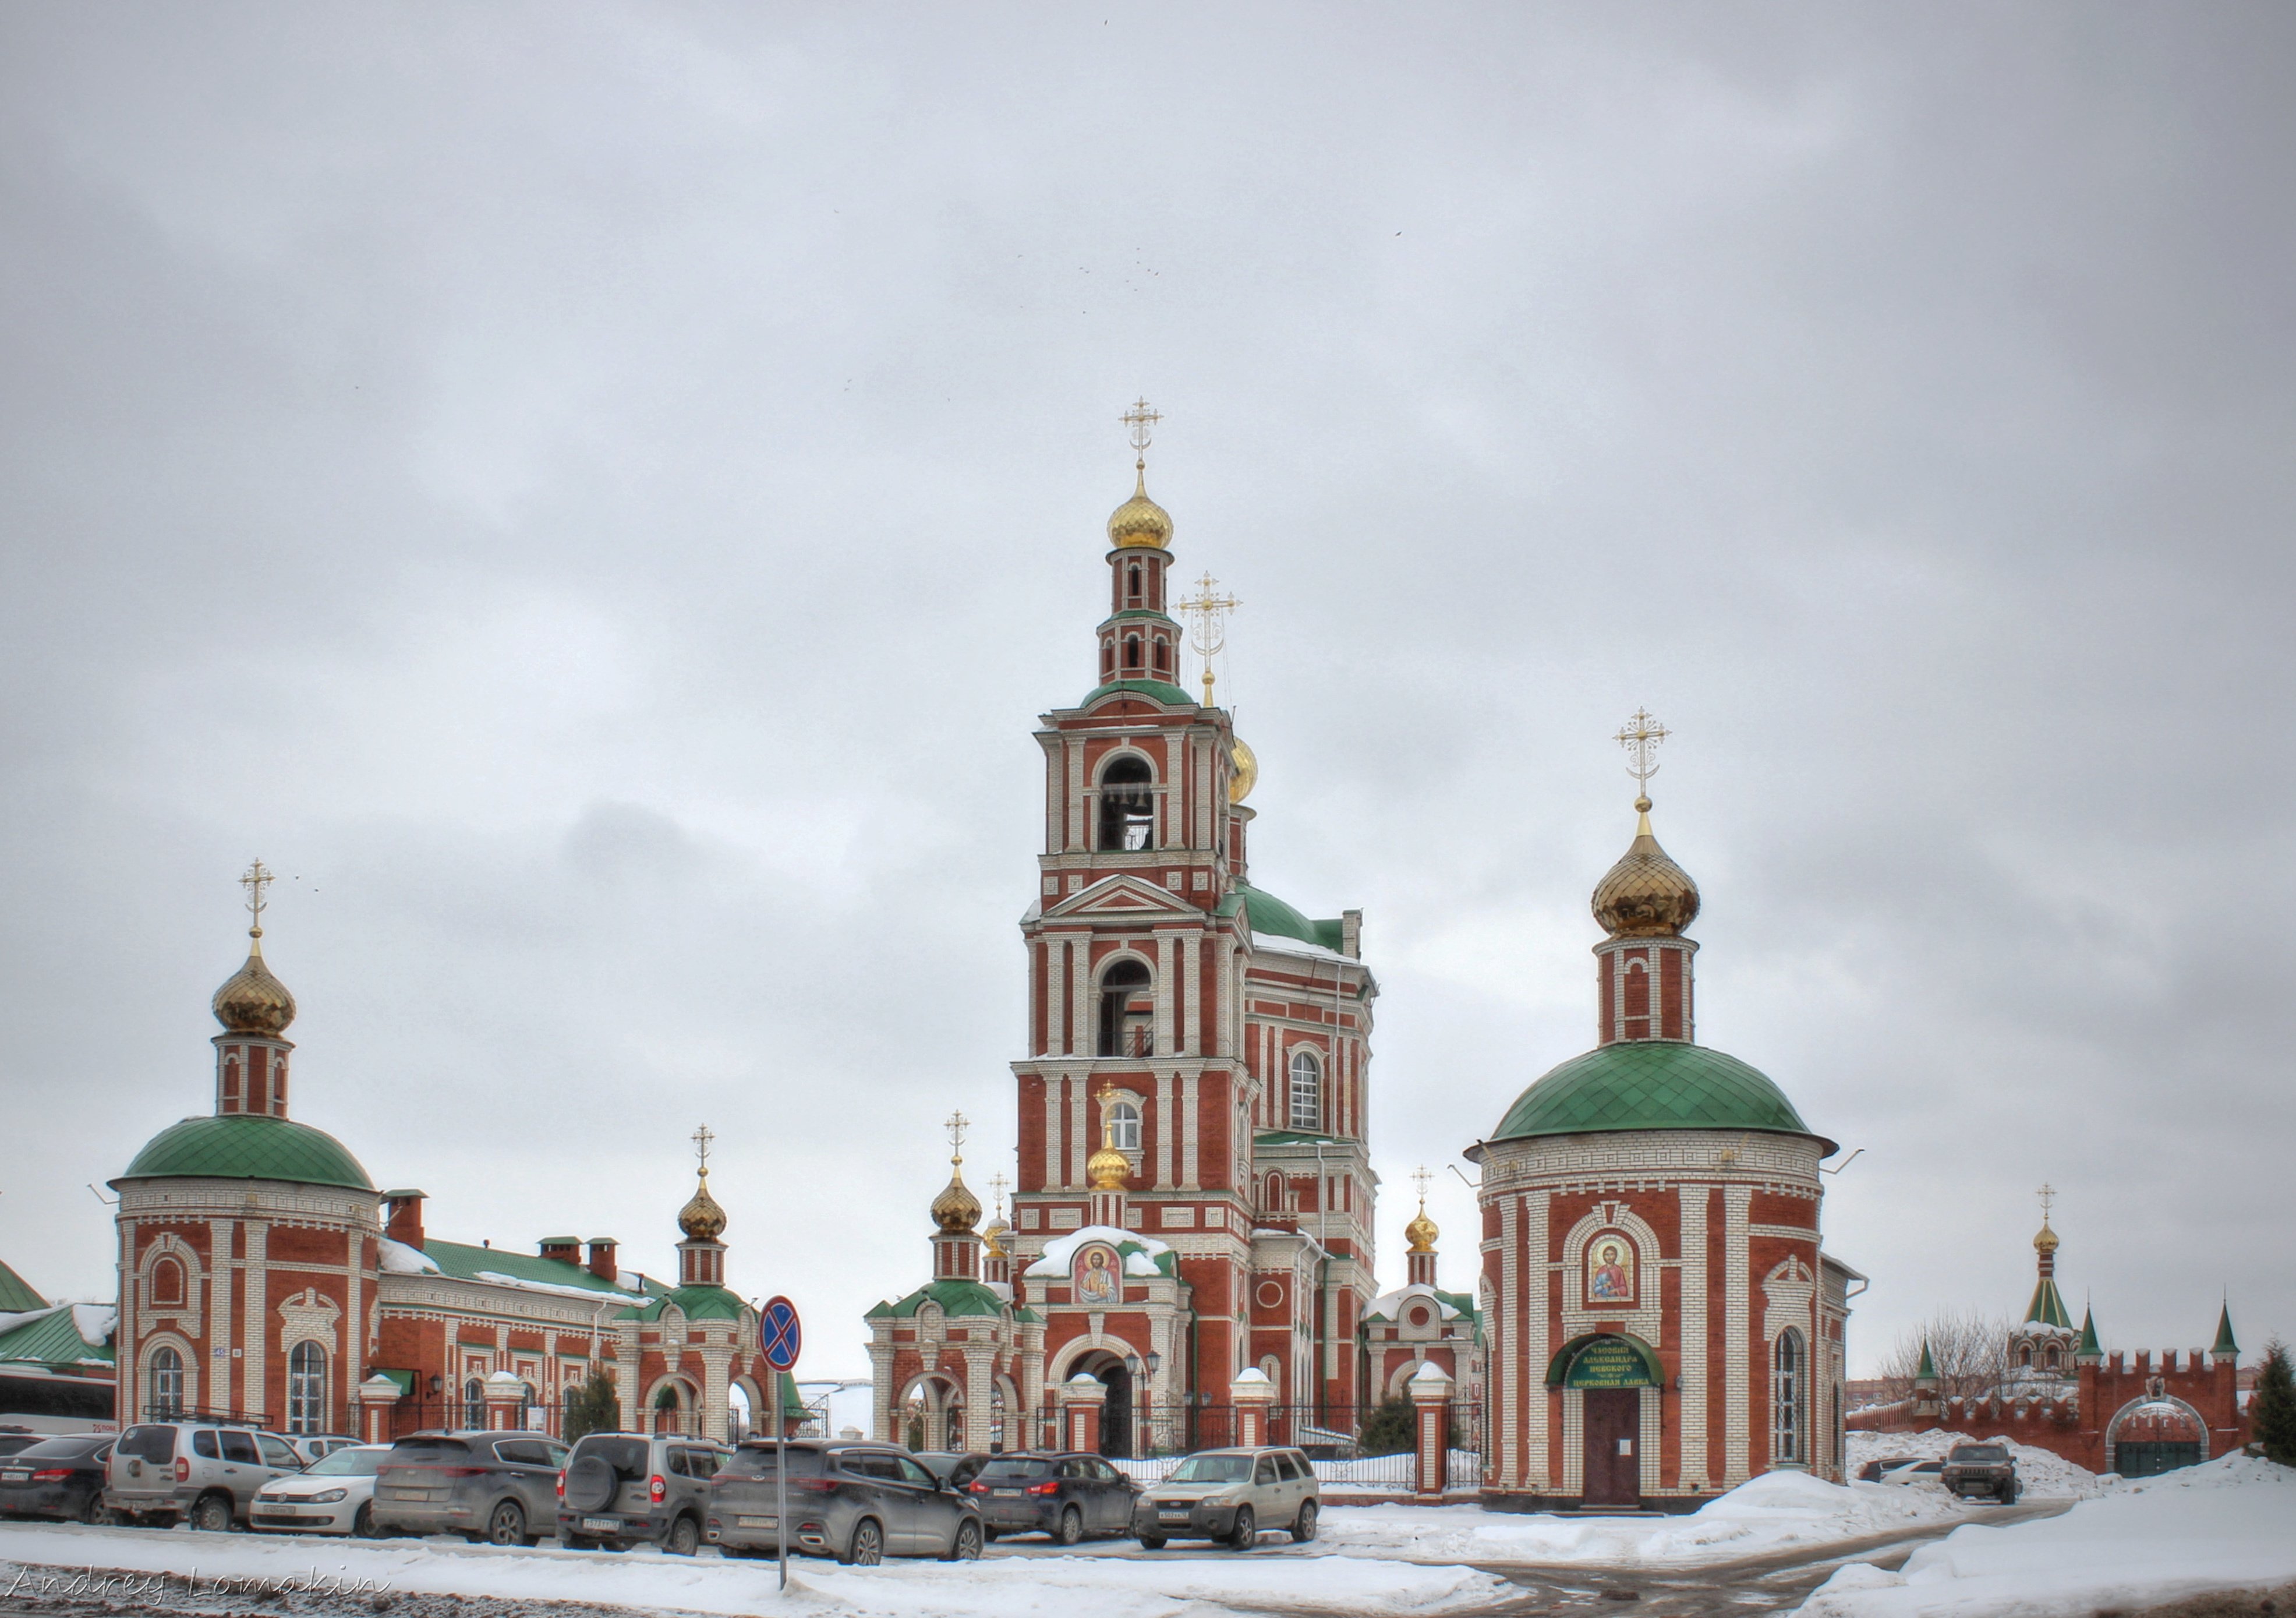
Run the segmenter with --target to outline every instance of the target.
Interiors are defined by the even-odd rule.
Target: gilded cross
[[[2048,1223],[2054,1197],[2057,1194],[2053,1187],[2045,1182],[2037,1194],[2042,1203],[2045,1226]]]
[[[1656,749],[1669,734],[1647,710],[1639,710],[1614,738],[1630,753],[1631,760],[1628,770],[1637,781],[1640,796],[1647,797],[1647,781],[1660,768],[1654,759]]]
[[[995,1197],[996,1217],[1001,1220],[1004,1215],[1004,1195],[1010,1185],[1009,1179],[1000,1170],[989,1182]]]
[[[953,1112],[945,1123],[952,1148],[952,1164],[962,1163],[961,1151],[965,1131],[971,1122],[960,1111]]]
[[[1162,418],[1144,398],[1138,399],[1119,419],[1128,428],[1128,440],[1135,450],[1140,466],[1144,470],[1144,450],[1152,443],[1152,427]]]
[[[275,879],[274,874],[258,858],[252,862],[247,872],[238,880],[248,891],[249,897],[246,903],[250,915],[250,936],[259,938],[261,934],[260,916],[267,907],[262,890]]]
[[[1177,610],[1191,620],[1190,643],[1202,661],[1203,707],[1212,707],[1212,690],[1215,681],[1211,658],[1224,648],[1226,615],[1242,605],[1237,597],[1215,594],[1218,580],[1207,571],[1197,579],[1198,594],[1175,603]]]
[[[1415,1186],[1420,1203],[1423,1207],[1428,1186],[1434,1177],[1425,1166],[1422,1165],[1414,1171],[1411,1177]]]
[[[713,1131],[705,1124],[697,1129],[691,1138],[696,1146],[698,1162],[702,1172],[706,1173],[708,1158],[711,1144],[716,1138]]]

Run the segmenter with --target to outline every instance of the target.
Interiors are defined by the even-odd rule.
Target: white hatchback
[[[390,1445],[355,1445],[336,1450],[312,1464],[306,1471],[276,1478],[258,1490],[250,1512],[250,1527],[259,1532],[340,1534],[363,1538],[380,1537],[372,1522],[371,1505],[379,1462],[391,1452]]]

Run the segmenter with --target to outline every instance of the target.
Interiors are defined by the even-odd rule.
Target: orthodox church
[[[290,1117],[290,1026],[297,1005],[261,954],[263,889],[270,875],[258,861],[244,879],[255,923],[246,963],[217,991],[213,1110],[163,1129],[111,1184],[118,1193],[118,1417],[120,1423],[199,1415],[381,1441],[423,1427],[512,1427],[556,1434],[567,1398],[598,1368],[614,1375],[623,1426],[726,1436],[743,1408],[767,1419],[766,1388],[778,1385],[785,1418],[795,1393],[761,1359],[756,1312],[726,1285],[725,1211],[709,1192],[706,1129],[698,1188],[678,1215],[680,1275],[676,1285],[620,1267],[612,1238],[544,1237],[533,1254],[438,1240],[425,1231],[422,1191],[377,1188],[355,1155],[333,1137]]]
[[[1197,649],[1208,653],[1226,608],[1208,575],[1187,602],[1173,597],[1172,518],[1144,489],[1144,453],[1152,411],[1133,409],[1136,489],[1107,522],[1108,612],[1094,636],[1094,685],[1078,703],[1046,713],[1035,735],[1044,756],[1043,831],[1035,891],[1020,924],[1029,974],[1026,1053],[1013,1064],[1018,1166],[1010,1216],[977,1233],[980,1207],[957,1175],[935,1203],[932,1279],[869,1313],[877,1434],[981,1450],[1078,1440],[1118,1455],[1226,1441],[1232,1384],[1265,1384],[1275,1431],[1294,1442],[1352,1433],[1362,1402],[1384,1392],[1394,1354],[1381,1354],[1375,1390],[1365,1329],[1448,1352],[1474,1340],[1476,1309],[1468,1298],[1432,1294],[1431,1222],[1404,1293],[1378,1295],[1373,1277],[1377,1179],[1368,1160],[1366,1106],[1376,980],[1363,958],[1360,912],[1316,921],[1250,881],[1256,759],[1213,698],[1208,662],[1200,702],[1181,686],[1182,611],[1198,615]]]

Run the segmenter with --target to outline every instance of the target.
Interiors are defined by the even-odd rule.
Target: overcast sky
[[[1852,1325],[1859,1365],[1935,1308],[2022,1311],[2042,1182],[2057,1187],[2063,1285],[2116,1348],[2203,1345],[2226,1290],[2245,1348],[2295,1328],[2291,700],[2296,12],[2273,6],[151,6],[0,9],[0,1255],[52,1295],[111,1296],[111,1225],[94,1195],[165,1123],[211,1107],[210,994],[244,953],[238,873],[258,853],[279,872],[266,948],[300,1003],[295,1116],[340,1136],[381,1185],[427,1188],[433,1235],[521,1248],[554,1231],[619,1236],[633,1265],[669,1270],[695,1124],[712,1126],[735,1287],[800,1303],[813,1374],[865,1373],[860,1311],[923,1280],[949,1110],[980,1120],[967,1174],[1008,1165],[1042,785],[1036,721],[1091,686],[1106,513],[1131,487],[1119,411],[1144,391],[1165,414],[1150,468],[1184,577],[1209,569],[1242,597],[1222,688],[1261,761],[1254,879],[1314,916],[1359,906],[1380,985],[1372,1119],[1384,1280],[1399,1283],[1409,1170],[1434,1166],[1446,1284],[1472,1285],[1478,1220],[1453,1163],[1529,1082],[1594,1042],[1591,887],[1631,837],[1633,786],[1611,733],[1645,703],[1674,731],[1652,790],[1660,839],[1701,883],[1700,1037],[1763,1068],[1855,1162],[1828,1186],[1827,1244],[1874,1280]]]

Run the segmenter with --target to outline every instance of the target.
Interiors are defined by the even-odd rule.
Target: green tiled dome
[[[1552,1070],[1523,1091],[1491,1138],[1492,1141],[1595,1131],[1682,1129],[1745,1129],[1811,1136],[1794,1108],[1773,1081],[1753,1067],[1715,1049],[1680,1041],[1620,1041],[1581,1055]]]
[[[147,1144],[120,1178],[127,1179],[166,1177],[244,1179],[340,1187],[370,1193],[375,1189],[362,1166],[336,1139],[322,1131],[288,1120],[250,1115],[216,1115],[188,1118],[164,1130]]]

